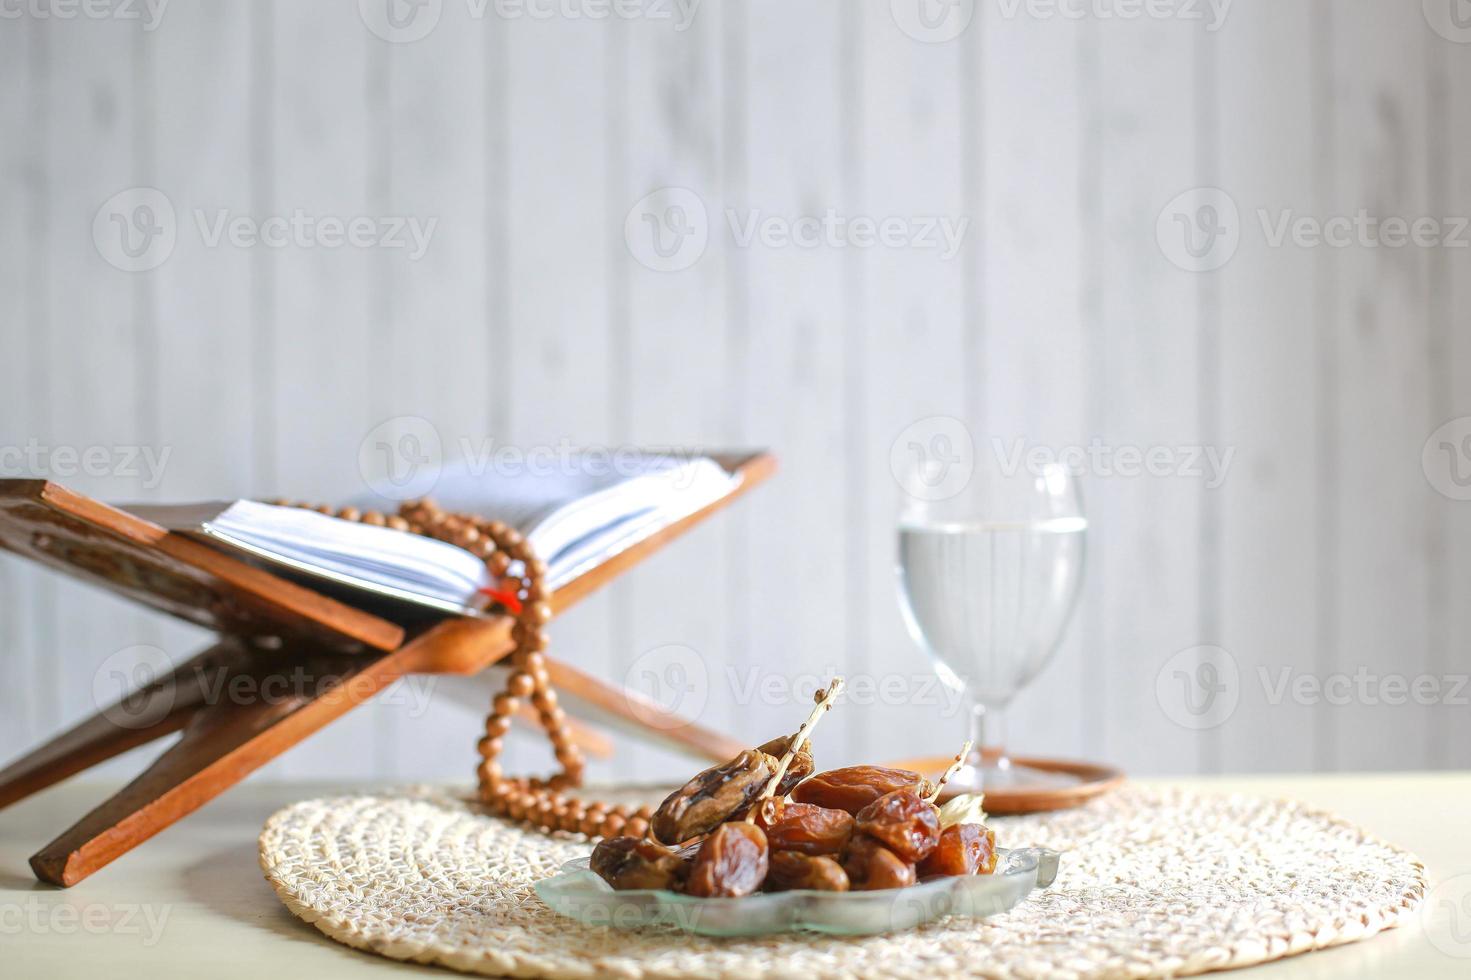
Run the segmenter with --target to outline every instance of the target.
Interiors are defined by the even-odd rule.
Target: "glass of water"
[[[952,780],[954,787],[969,790],[1060,784],[1069,778],[1014,765],[1005,751],[1003,713],[1016,694],[1041,671],[1055,651],[1076,604],[1080,588],[1087,526],[1077,477],[1061,464],[978,467],[961,488],[932,492],[940,484],[928,470],[935,462],[921,454],[908,481],[899,521],[897,570],[901,605],[911,636],[930,656],[943,682],[963,695],[968,708],[972,756]]]

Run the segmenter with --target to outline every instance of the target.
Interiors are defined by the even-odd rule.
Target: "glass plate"
[[[1057,872],[1059,853],[1045,848],[999,849],[998,869],[991,875],[937,878],[908,888],[840,893],[805,890],[757,894],[740,898],[697,898],[663,890],[615,890],[590,870],[588,857],[566,863],[558,875],[536,882],[535,891],[548,908],[585,924],[625,929],[666,925],[691,933],[715,936],[752,936],[798,930],[844,935],[868,935],[909,929],[952,914],[981,918],[1009,910],[1021,902],[1034,888],[1050,886]]]

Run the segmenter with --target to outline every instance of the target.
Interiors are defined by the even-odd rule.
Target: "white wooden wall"
[[[447,442],[763,445],[783,458],[778,480],[556,624],[561,654],[617,681],[645,650],[684,643],[709,665],[705,722],[757,740],[793,724],[801,706],[736,698],[751,676],[790,679],[840,666],[853,675],[923,677],[929,669],[903,632],[893,594],[891,441],[909,424],[937,414],[965,419],[980,456],[1005,443],[1235,447],[1220,489],[1187,477],[1086,476],[1090,532],[1085,599],[1059,656],[1013,710],[1011,742],[1025,751],[1112,760],[1136,772],[1448,767],[1471,764],[1466,637],[1471,629],[1471,505],[1437,492],[1421,466],[1421,447],[1439,424],[1471,413],[1471,249],[1269,246],[1256,212],[1431,217],[1471,215],[1471,45],[1437,34],[1435,3],[1235,0],[1217,31],[1198,20],[1101,17],[1111,3],[1072,4],[1082,18],[1029,16],[1035,6],[990,0],[924,8],[970,19],[950,40],[916,41],[913,4],[703,0],[685,31],[666,19],[508,18],[468,0],[428,4],[435,27],[412,44],[387,42],[368,29],[382,2],[170,3],[154,28],[122,17],[0,19],[0,447],[146,446],[171,452],[159,487],[124,474],[59,478],[114,500],[277,494],[328,499],[359,492],[358,444],[377,423],[403,414],[430,419]],[[120,649],[151,643],[182,659],[201,635],[6,557],[0,561],[0,743],[8,756],[94,710]],[[479,722],[445,683],[356,712],[269,768],[275,776],[469,778]],[[736,247],[722,213],[950,216],[971,221],[962,250]],[[414,216],[439,222],[420,262],[388,249],[206,246],[193,210],[253,215]],[[906,703],[847,710],[830,721],[830,760],[951,751],[962,722],[934,706]],[[709,247],[690,269],[654,272],[630,256],[623,223],[635,201],[663,186],[694,190],[709,214]],[[177,209],[177,245],[157,269],[129,274],[107,263],[92,238],[93,215],[118,190],[158,187]],[[1179,269],[1156,240],[1156,218],[1180,192],[1219,187],[1238,205],[1241,241],[1231,262],[1211,273]],[[1180,650],[1220,645],[1238,665],[1235,711],[1210,728],[1183,727],[1155,683]],[[1262,679],[1294,674],[1430,677],[1441,683],[1438,704],[1272,702]],[[599,775],[628,775],[663,757],[634,748]]]

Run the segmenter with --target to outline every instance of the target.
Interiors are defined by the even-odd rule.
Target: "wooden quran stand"
[[[221,633],[218,643],[0,770],[0,809],[132,748],[178,732],[181,737],[127,785],[30,858],[37,878],[63,887],[75,884],[191,812],[309,735],[407,674],[475,674],[494,664],[511,651],[510,618],[453,618],[415,624],[396,622],[304,588],[194,540],[42,480],[0,480],[0,546]],[[730,759],[743,745],[692,723],[672,728],[647,723],[663,710],[558,660],[548,661],[553,686],[571,702],[626,727],[713,760]],[[769,453],[715,455],[739,481],[728,495],[615,556],[556,591],[551,604],[557,615],[771,475],[776,465]],[[598,733],[578,723],[572,734],[592,755],[609,755],[609,745]],[[283,692],[284,696],[221,697],[230,690]],[[474,733],[467,731],[467,772],[474,758]],[[331,682],[291,686],[300,676]]]

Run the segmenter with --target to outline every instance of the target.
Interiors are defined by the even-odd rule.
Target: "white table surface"
[[[0,977],[192,978],[311,976],[320,980],[371,975],[454,975],[448,970],[397,963],[338,945],[286,912],[262,877],[256,861],[256,834],[271,812],[291,802],[344,789],[316,784],[250,784],[238,787],[77,886],[64,890],[36,883],[28,870],[27,857],[116,786],[82,782],[60,786],[0,813]],[[1344,815],[1384,839],[1414,851],[1427,866],[1431,884],[1471,872],[1471,773],[1431,774],[1279,776],[1170,780],[1175,785],[1294,798]],[[1296,957],[1231,974],[1280,980],[1323,977],[1471,978],[1471,901],[1458,913],[1440,901],[1434,912],[1367,941]]]

